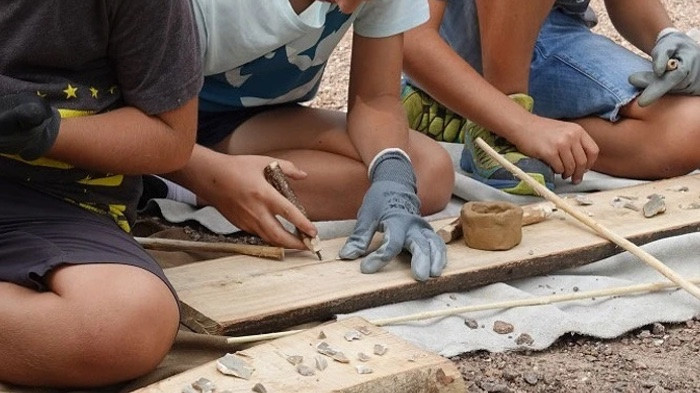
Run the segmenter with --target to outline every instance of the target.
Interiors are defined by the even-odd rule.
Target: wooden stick
[[[499,309],[506,309],[531,306],[543,305],[583,299],[626,295],[651,292],[655,292],[671,288],[678,288],[677,284],[665,281],[646,284],[639,284],[628,286],[607,288],[595,290],[562,294],[543,296],[485,304],[471,305],[467,306],[396,317],[380,319],[371,321],[375,326],[382,326],[412,321],[416,321],[439,317],[449,316],[471,312]],[[691,280],[696,283],[700,283],[700,278],[695,278]]]
[[[383,326],[461,314],[472,312],[501,309],[506,309],[550,304],[571,301],[594,298],[650,293],[678,287],[678,285],[667,281],[618,287],[606,288],[602,289],[536,297],[491,303],[472,305],[395,317],[372,320],[368,322],[376,326]],[[283,337],[304,331],[304,329],[245,336],[230,337],[226,340],[227,344],[241,344]],[[700,278],[696,277],[688,281],[700,284]]]
[[[550,202],[542,202],[538,203],[522,206],[523,211],[522,226],[530,225],[544,221],[550,216],[555,209],[555,206]],[[446,225],[437,230],[437,233],[443,240],[447,244],[463,236],[461,218],[458,217]]]
[[[677,69],[680,61],[674,58],[670,58],[667,63],[666,67],[666,71],[672,71]]]
[[[235,253],[278,260],[284,260],[284,248],[271,246],[254,245],[222,242],[218,243],[180,240],[159,238],[135,237],[135,240],[145,248],[148,249],[166,251],[191,251],[210,252]]]
[[[572,206],[562,198],[557,195],[538,182],[529,175],[503,157],[480,138],[476,138],[476,143],[494,159],[516,176],[532,187],[539,195],[552,202],[558,207],[592,229],[604,238],[613,242],[631,253],[697,298],[700,299],[700,289],[669,268],[656,258],[631,242],[602,225]]]
[[[289,184],[285,175],[282,171],[277,161],[273,161],[264,168],[264,175],[267,181],[307,217],[308,217],[307,213]],[[319,260],[323,261],[321,254],[320,240],[318,236],[312,237],[297,228],[296,229],[297,236],[302,240],[309,250],[315,253]]]

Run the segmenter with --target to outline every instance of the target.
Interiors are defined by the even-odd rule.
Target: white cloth
[[[602,338],[613,338],[630,330],[655,322],[680,322],[700,314],[700,302],[683,290],[626,297],[596,299],[542,306],[486,311],[472,314],[385,327],[389,331],[422,347],[448,357],[475,350],[501,351],[521,349],[545,349],[563,334],[574,332]],[[496,283],[461,293],[443,294],[432,298],[383,306],[354,313],[370,320],[414,314],[443,308],[488,303],[575,291],[585,291],[616,286],[624,286],[647,282],[665,281],[664,277],[629,253],[625,252],[585,266],[542,276],[526,278],[507,283]],[[490,187],[471,178],[458,167],[462,145],[443,143],[453,159],[456,177],[453,199],[443,211],[427,219],[431,220],[459,216],[459,210],[465,201],[480,200],[500,200],[523,204],[541,201],[541,198],[512,195]],[[642,247],[684,277],[700,277],[700,232],[658,240]],[[230,233],[237,230],[213,208],[196,209],[174,201],[153,200],[165,218],[173,223],[194,219],[217,233]],[[636,180],[617,178],[589,171],[580,185],[574,185],[557,177],[555,181],[557,194],[602,191],[637,185],[645,182]],[[354,220],[327,222],[316,222],[320,237],[324,239],[348,236],[354,227]],[[512,334],[498,334],[493,331],[493,323],[496,319],[512,324],[515,329]],[[533,340],[531,345],[521,345],[516,341],[522,333],[527,333]],[[475,320],[479,327],[473,330],[465,325],[466,318]]]

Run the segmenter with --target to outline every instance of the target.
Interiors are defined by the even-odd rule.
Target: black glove
[[[18,154],[23,160],[34,160],[41,157],[48,152],[55,142],[59,131],[60,117],[59,112],[50,107],[46,101],[37,95],[25,93],[20,93],[0,97],[0,153],[9,154]]]

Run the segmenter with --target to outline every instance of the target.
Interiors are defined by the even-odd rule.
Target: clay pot
[[[466,202],[461,209],[461,215],[463,234],[466,243],[469,247],[482,250],[508,250],[519,244],[522,238],[522,225],[523,209],[519,206],[512,203],[491,201],[487,202]]]

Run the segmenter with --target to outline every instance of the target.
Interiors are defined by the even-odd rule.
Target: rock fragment
[[[265,386],[260,383],[256,383],[253,387],[252,390],[253,392],[258,393],[267,393],[267,388],[266,390]]]
[[[216,367],[221,373],[248,380],[252,375],[255,370],[255,368],[250,365],[244,360],[235,354],[228,353],[216,361]]]
[[[208,379],[202,377],[192,383],[192,387],[196,391],[202,393],[212,393],[216,391],[216,387],[214,383]]]
[[[643,207],[643,211],[644,217],[649,218],[665,212],[666,208],[664,200],[664,197],[658,194],[653,194],[649,196],[649,200],[645,203]]]
[[[314,369],[302,363],[296,365],[296,369],[299,374],[303,376],[311,376],[315,375],[315,373]]]
[[[506,334],[511,333],[514,331],[514,327],[512,324],[502,321],[498,320],[494,322],[493,327],[493,331],[499,334]]]
[[[388,347],[387,347],[382,344],[375,344],[373,347],[373,352],[375,355],[382,356],[388,351]]]

